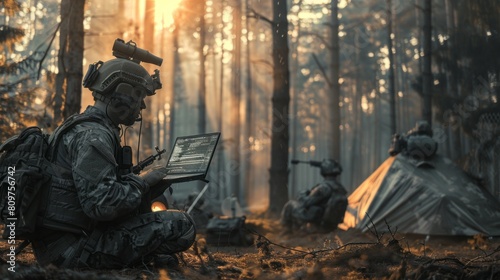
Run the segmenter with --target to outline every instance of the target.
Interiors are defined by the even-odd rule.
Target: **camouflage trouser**
[[[323,211],[322,207],[314,206],[310,207],[306,210],[299,201],[291,200],[286,203],[281,213],[281,224],[289,229],[298,228],[304,224],[309,223],[320,224]]]
[[[131,218],[126,221],[110,227],[105,230],[95,230],[89,237],[81,237],[80,240],[75,240],[69,247],[64,238],[47,247],[47,254],[35,247],[35,253],[40,264],[52,263],[61,267],[120,268],[150,261],[153,254],[170,254],[186,250],[193,244],[196,234],[194,224],[187,213],[173,210],[142,214]]]
[[[332,196],[329,200],[327,204],[322,218],[322,225],[328,228],[333,229],[337,228],[337,225],[343,222],[346,209],[348,203],[346,195],[335,195],[337,196]]]

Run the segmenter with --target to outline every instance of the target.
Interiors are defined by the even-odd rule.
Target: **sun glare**
[[[155,1],[156,8],[155,11],[155,16],[157,20],[156,21],[161,23],[166,27],[170,26],[173,22],[173,15],[174,11],[178,8],[179,4],[182,0],[162,0],[158,1]]]

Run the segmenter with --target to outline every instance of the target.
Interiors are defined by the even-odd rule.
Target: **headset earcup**
[[[120,123],[124,123],[129,117],[130,119],[131,110],[132,110],[130,102],[127,102],[126,97],[122,96],[114,96],[116,97],[112,97],[107,107],[107,115],[115,121],[117,121]]]

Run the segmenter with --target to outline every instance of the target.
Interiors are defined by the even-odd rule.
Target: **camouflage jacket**
[[[300,198],[299,201],[306,208],[313,206],[324,206],[332,195],[341,195],[345,196],[346,192],[345,190],[337,181],[333,180],[325,179],[325,180],[312,188],[307,194],[307,195]]]
[[[148,191],[148,187],[142,178],[132,173],[121,176],[117,160],[118,154],[121,150],[119,128],[108,119],[105,113],[90,105],[83,114],[92,114],[98,116],[103,122],[88,121],[78,124],[64,135],[57,151],[57,155],[55,159],[56,164],[70,171],[73,180],[74,190],[65,191],[59,189],[59,197],[50,197],[49,201],[57,200],[56,205],[60,205],[59,209],[50,206],[55,203],[49,204],[49,214],[59,211],[69,211],[66,216],[59,219],[69,219],[78,220],[76,216],[87,218],[94,221],[110,221],[130,213],[138,208],[141,202],[142,194]],[[72,205],[68,202],[61,202],[61,200],[71,201],[76,198],[71,193],[76,193],[78,205]],[[71,212],[79,212],[71,217]]]

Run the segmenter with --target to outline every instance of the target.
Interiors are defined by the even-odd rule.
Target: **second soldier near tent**
[[[310,162],[312,165],[320,168],[320,173],[324,180],[312,188],[301,193],[297,200],[291,200],[286,203],[281,214],[281,223],[285,228],[286,233],[301,229],[305,226],[311,225],[314,231],[332,231],[336,229],[338,224],[343,221],[344,216],[347,205],[347,192],[341,184],[337,180],[337,176],[341,174],[342,169],[339,163],[332,159],[325,159],[321,162]],[[292,161],[293,164],[299,161]]]

